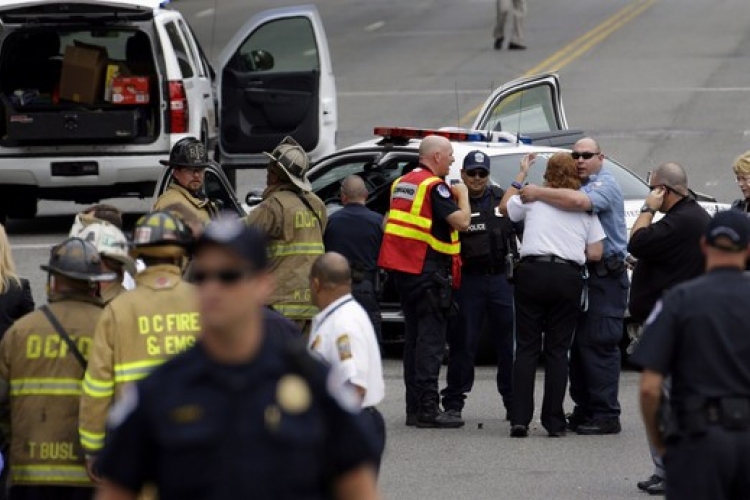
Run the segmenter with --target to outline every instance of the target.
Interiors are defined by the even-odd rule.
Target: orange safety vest
[[[460,282],[460,245],[458,231],[451,230],[450,242],[441,241],[431,234],[433,219],[431,195],[432,189],[445,182],[427,169],[418,168],[396,180],[392,186],[390,210],[388,215],[378,261],[378,266],[382,268],[412,274],[422,274],[429,247],[434,251],[451,256],[453,284],[456,288]]]

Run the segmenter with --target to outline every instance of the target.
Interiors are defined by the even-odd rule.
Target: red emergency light
[[[454,131],[430,129],[426,129],[407,127],[374,127],[374,135],[380,136],[386,139],[417,139],[426,137],[432,135],[443,137],[451,141],[465,141],[476,142],[485,140],[482,134],[477,132]]]

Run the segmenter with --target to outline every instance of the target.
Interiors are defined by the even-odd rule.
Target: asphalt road
[[[470,124],[476,108],[497,85],[531,71],[560,70],[568,122],[600,139],[604,151],[642,174],[664,161],[678,161],[686,167],[693,188],[728,202],[739,194],[730,167],[733,159],[748,148],[750,105],[750,33],[747,29],[750,5],[746,0],[533,0],[525,23],[529,51],[513,52],[492,50],[495,0],[320,0],[318,4],[327,30],[339,92],[339,146],[345,146],[369,138],[375,125],[436,126]],[[483,499],[488,498],[638,498],[634,482],[650,473],[643,433],[637,415],[635,374],[625,374],[622,385],[623,433],[617,437],[548,439],[538,432],[527,440],[509,440],[507,424],[501,421],[491,371],[480,369],[477,384],[466,410],[467,427],[457,431],[414,430],[403,427],[403,397],[398,362],[387,362],[388,397],[384,407],[390,439],[381,482],[385,498]],[[47,246],[62,239],[78,207],[72,204],[44,202],[40,217],[31,222],[12,221],[8,227],[20,273],[32,278],[36,301],[43,302],[45,277],[37,267],[47,258]],[[178,0],[172,5],[185,13],[210,55],[217,53],[243,21],[258,10],[297,3],[293,0]],[[240,174],[240,195],[263,181],[259,171]],[[133,213],[147,209],[148,202],[118,200],[118,204]]]

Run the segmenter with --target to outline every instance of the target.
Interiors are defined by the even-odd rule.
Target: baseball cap
[[[705,235],[706,243],[710,246],[729,252],[741,252],[747,249],[750,242],[750,220],[744,213],[737,210],[724,210],[716,213],[709,223]]]
[[[247,225],[239,218],[228,215],[220,218],[208,224],[195,244],[194,251],[199,252],[201,248],[207,245],[216,245],[231,250],[248,263],[254,269],[259,270],[268,268],[267,239],[264,233],[253,227]]]
[[[465,157],[463,163],[463,169],[466,170],[484,169],[490,172],[490,159],[486,154],[479,150],[475,150],[468,153]]]

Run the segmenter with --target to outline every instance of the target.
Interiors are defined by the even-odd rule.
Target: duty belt
[[[527,263],[534,263],[539,262],[546,263],[565,264],[573,267],[579,271],[583,266],[574,261],[567,259],[562,258],[554,255],[536,255],[534,256],[527,256],[522,258],[520,262]]]

